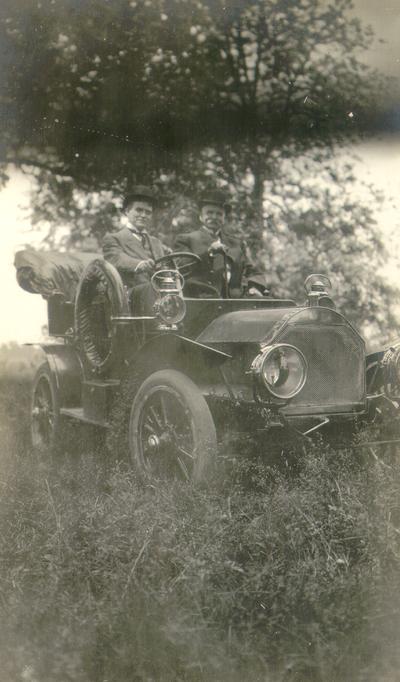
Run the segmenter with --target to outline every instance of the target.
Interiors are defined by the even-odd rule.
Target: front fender
[[[132,358],[130,364],[134,363],[139,367],[144,365],[157,368],[169,366],[182,371],[198,383],[209,382],[211,377],[215,378],[215,369],[219,367],[232,356],[224,352],[177,334],[165,334],[153,338],[146,342]]]
[[[371,395],[380,391],[383,383],[382,370],[382,361],[386,351],[382,350],[366,355],[366,385],[367,395]]]

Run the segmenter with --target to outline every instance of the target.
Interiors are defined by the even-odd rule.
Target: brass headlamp
[[[179,323],[184,319],[186,312],[186,305],[182,293],[184,280],[181,274],[177,270],[167,269],[156,272],[151,279],[151,284],[157,295],[157,299],[153,306],[155,313],[161,320],[158,326],[158,330],[176,330]]]

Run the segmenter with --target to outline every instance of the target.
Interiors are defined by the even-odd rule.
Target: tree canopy
[[[328,218],[332,226],[314,234],[314,246],[327,231],[336,247],[335,265],[346,281],[354,281],[344,249],[352,245],[374,242],[374,254],[382,251],[371,207],[348,209],[334,201],[335,190],[322,191],[292,180],[282,181],[283,168],[293,179],[292,166],[307,158],[313,157],[312,179],[318,177],[317,163],[327,163],[323,152],[338,140],[368,130],[379,114],[384,81],[362,62],[362,52],[372,44],[372,31],[351,14],[351,0],[184,0],[3,0],[0,10],[0,57],[3,68],[0,97],[2,169],[11,162],[37,175],[37,191],[33,198],[34,220],[47,219],[54,228],[60,224],[71,224],[71,238],[76,244],[89,232],[100,237],[119,216],[113,199],[137,181],[156,185],[165,204],[181,195],[193,196],[210,182],[226,188],[234,201],[236,227],[245,231],[249,242],[278,273],[285,264],[277,264],[265,240],[266,231],[276,229],[286,257],[299,258],[297,272],[312,264],[312,252],[307,247],[310,225]],[[305,214],[293,200],[272,221],[267,199],[286,202],[289,185],[313,199]],[[295,265],[290,276],[281,276],[281,285],[298,285]],[[341,191],[344,185],[331,168],[330,183]],[[362,266],[364,282],[373,266],[369,258]],[[164,232],[169,230],[161,216],[158,225]],[[277,227],[284,219],[287,232]]]
[[[8,158],[73,178],[75,185],[86,189],[118,187],[139,177],[148,182],[165,169],[180,172],[182,155],[207,145],[240,144],[248,147],[244,161],[256,173],[270,151],[293,139],[304,144],[321,139],[325,145],[333,136],[364,128],[375,110],[375,98],[379,93],[379,77],[372,75],[357,54],[371,43],[371,31],[349,15],[350,0],[339,0],[331,4],[315,0],[85,0],[3,0],[1,11],[1,55],[6,74],[2,82],[3,162]]]

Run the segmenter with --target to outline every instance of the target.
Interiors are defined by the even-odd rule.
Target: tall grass
[[[8,416],[1,458],[0,543],[0,601],[1,605],[0,658],[1,680],[37,682],[214,681],[224,680],[396,682],[400,664],[400,465],[394,453],[382,460],[373,456],[368,447],[336,452],[319,443],[296,455],[281,466],[268,467],[268,461],[247,456],[233,461],[227,454],[218,466],[219,474],[207,488],[193,488],[185,484],[141,486],[124,464],[108,460],[104,452],[88,450],[53,461],[36,459],[20,442],[15,444]]]

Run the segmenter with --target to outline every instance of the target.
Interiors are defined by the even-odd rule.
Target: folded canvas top
[[[26,291],[40,294],[46,299],[56,294],[62,294],[66,300],[73,301],[80,276],[87,264],[96,258],[103,258],[100,254],[84,252],[65,253],[53,251],[37,251],[33,249],[27,249],[16,253],[14,262],[18,284]]]

